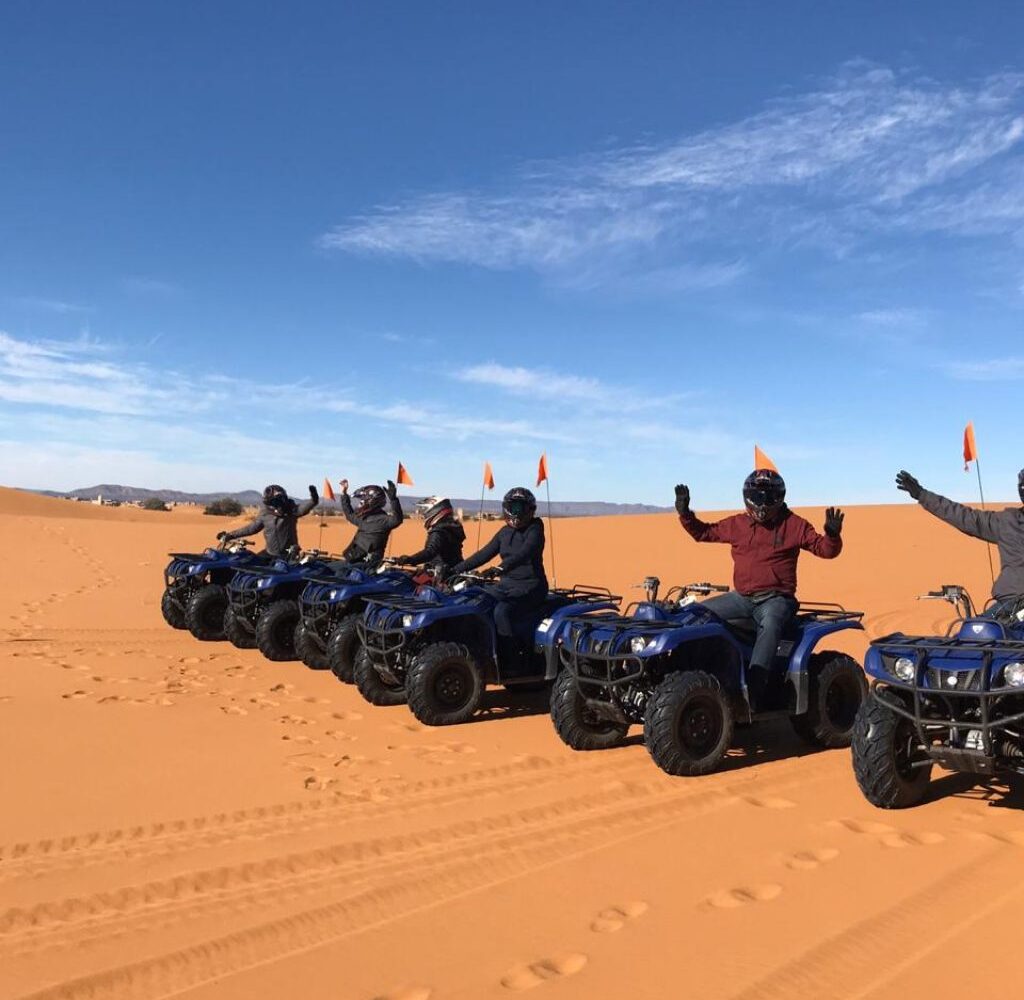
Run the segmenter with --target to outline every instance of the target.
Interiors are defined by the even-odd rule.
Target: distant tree
[[[158,497],[150,497],[145,499],[141,505],[142,509],[154,511],[168,511],[169,509],[164,500]]]
[[[236,517],[244,511],[242,505],[235,499],[228,497],[224,497],[213,501],[206,506],[204,510],[205,515]]]

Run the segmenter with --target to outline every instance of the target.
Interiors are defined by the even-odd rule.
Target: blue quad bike
[[[283,556],[272,560],[269,565],[247,568],[236,573],[228,585],[228,606],[223,620],[226,638],[239,648],[258,648],[266,658],[276,662],[297,659],[296,638],[302,623],[298,600],[310,578],[323,578],[334,571],[333,567],[340,564],[338,558],[316,549],[303,552],[293,548]]]
[[[177,629],[188,629],[196,639],[207,641],[225,639],[224,620],[228,605],[227,585],[238,570],[269,564],[269,557],[249,551],[253,543],[244,539],[223,542],[216,547],[209,547],[201,553],[170,553],[171,560],[164,571],[165,587],[161,602],[161,610],[167,623]]]
[[[967,591],[960,585],[945,585],[923,598],[949,601],[958,613],[944,636],[908,635],[898,632],[873,640],[864,665],[871,680],[871,694],[860,709],[854,730],[852,760],[856,780],[866,799],[878,808],[892,809],[918,805],[927,793],[934,763],[952,771],[991,777],[1024,775],[1024,598],[990,603],[979,616]]]
[[[330,669],[339,680],[350,684],[354,682],[355,659],[360,646],[360,641],[357,627],[369,599],[397,595],[411,595],[417,587],[433,579],[433,575],[424,569],[412,567],[401,569],[388,559],[371,566],[339,564],[329,573],[314,575],[308,580],[299,600],[301,620],[295,636],[296,652],[306,665],[314,669]]]
[[[566,621],[558,643],[562,668],[552,690],[551,713],[555,730],[566,744],[576,750],[606,749],[623,744],[631,724],[643,724],[646,747],[657,766],[671,775],[695,776],[714,771],[730,748],[735,726],[786,716],[799,736],[822,749],[849,746],[855,717],[868,689],[859,663],[843,653],[818,648],[823,639],[843,630],[862,629],[862,613],[847,611],[839,605],[802,604],[779,644],[773,683],[758,705],[751,702],[746,675],[757,627],[751,619],[723,620],[695,599],[730,588],[701,582],[673,588],[659,600],[660,580],[651,576],[643,582],[647,598],[628,607],[625,614],[599,614]]]
[[[438,726],[468,722],[478,711],[487,685],[496,685],[519,691],[544,690],[555,677],[558,667],[555,640],[567,616],[583,617],[592,612],[616,610],[620,599],[603,588],[582,586],[551,590],[516,648],[499,645],[494,624],[495,599],[485,585],[494,578],[487,572],[457,576],[449,589],[425,586],[414,596],[371,600],[358,627],[362,645],[356,659],[355,680],[362,695],[374,705],[407,703],[416,718],[425,725]]]

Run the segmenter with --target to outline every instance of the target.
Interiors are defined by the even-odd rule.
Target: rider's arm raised
[[[998,523],[1000,512],[976,510],[923,488],[918,501],[924,509],[967,535],[991,542],[998,542]]]

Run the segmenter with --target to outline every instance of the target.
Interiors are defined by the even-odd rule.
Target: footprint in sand
[[[895,848],[931,846],[944,842],[946,837],[936,832],[925,832],[916,833],[908,832],[900,832],[884,836],[879,840],[884,846]]]
[[[795,807],[796,803],[784,798],[768,796],[741,796],[741,801],[758,808],[774,809],[775,810],[787,809]]]
[[[838,826],[856,834],[874,837],[882,846],[895,848],[934,846],[945,841],[945,836],[936,832],[910,832],[902,831],[882,823],[849,819],[834,820],[830,825]]]
[[[230,715],[248,715],[247,711],[239,706],[233,705],[227,706],[220,706],[221,711]]]
[[[81,690],[77,690],[73,692],[63,694],[61,697],[66,700],[86,698],[88,697],[88,692]]]
[[[432,991],[430,987],[416,986],[405,986],[386,993],[375,996],[372,1000],[428,1000],[432,995]]]
[[[591,924],[591,930],[600,933],[609,933],[616,932],[624,928],[627,923],[640,917],[648,911],[650,905],[643,901],[633,901],[611,906],[599,912]]]
[[[835,859],[840,853],[838,849],[830,848],[801,850],[788,857],[785,862],[787,867],[794,870],[813,870]]]
[[[556,980],[578,973],[584,968],[588,960],[587,955],[569,952],[538,960],[531,963],[514,967],[503,976],[501,982],[505,988],[515,991],[525,991],[549,981]]]
[[[717,909],[735,909],[751,903],[766,902],[776,899],[782,893],[782,886],[775,883],[768,883],[758,885],[737,887],[717,892],[706,898],[702,904],[706,907]]]

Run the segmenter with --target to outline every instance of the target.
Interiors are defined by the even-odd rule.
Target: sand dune
[[[639,741],[606,754],[572,754],[553,734],[543,698],[496,695],[480,720],[454,729],[425,730],[405,708],[375,709],[329,675],[171,631],[160,619],[159,600],[167,551],[199,549],[224,522],[193,512],[159,513],[92,507],[0,489],[0,538],[8,569],[0,579],[0,751],[3,755],[0,824],[0,996],[62,998],[310,998],[316,1000],[537,997],[903,998],[976,991],[980,973],[997,983],[1011,973],[1008,935],[1022,912],[1018,871],[1024,828],[1016,797],[949,777],[937,782],[934,800],[912,812],[885,815],[868,806],[855,788],[846,752],[809,753],[784,726],[747,731],[720,773],[701,779],[669,779],[655,768]],[[989,580],[984,548],[907,505],[850,509],[839,561],[801,560],[801,594],[865,611],[868,633],[943,627],[951,609],[914,596],[942,583],[961,582],[981,598]],[[641,577],[729,582],[728,551],[692,543],[669,515],[556,521],[557,582],[605,584],[632,600]],[[419,547],[423,527],[410,521],[395,536],[393,552]],[[333,518],[324,532],[325,547],[338,551],[352,531]],[[301,539],[315,545],[320,522],[305,519]],[[866,639],[855,636],[846,645],[859,655]],[[822,510],[803,512],[820,525]]]

